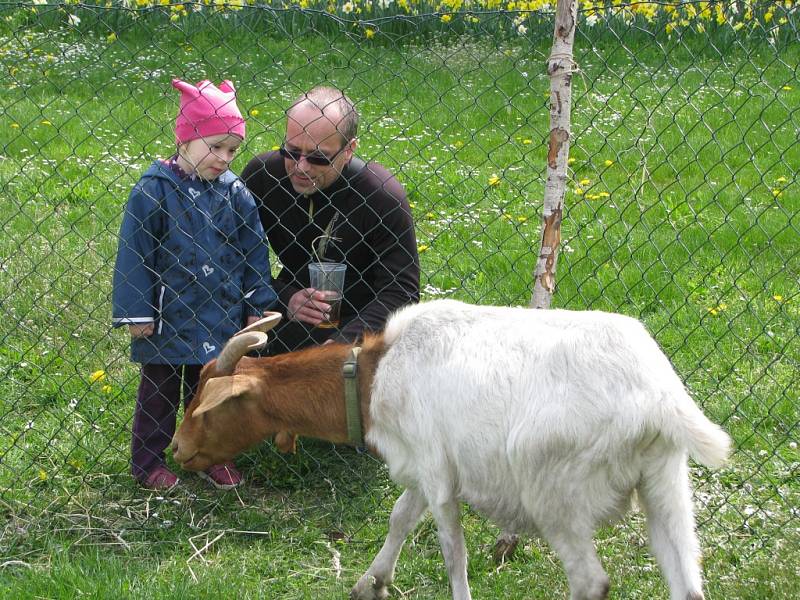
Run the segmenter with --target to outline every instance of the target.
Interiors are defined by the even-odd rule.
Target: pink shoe
[[[216,488],[225,490],[237,487],[242,482],[242,475],[235,467],[234,462],[227,462],[222,464],[212,466],[204,472],[197,472],[200,477],[208,481]]]
[[[163,491],[168,491],[175,487],[179,482],[179,478],[164,465],[159,465],[150,472],[144,481],[140,481],[140,485],[145,488],[152,490]]]

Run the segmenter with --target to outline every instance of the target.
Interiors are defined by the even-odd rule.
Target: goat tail
[[[707,418],[697,406],[690,400],[686,403],[679,403],[676,407],[682,431],[681,440],[686,446],[691,457],[696,461],[710,468],[719,468],[726,462],[731,450],[731,439],[725,431]]]

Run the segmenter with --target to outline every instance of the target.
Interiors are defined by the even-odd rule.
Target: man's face
[[[350,160],[356,145],[356,140],[345,141],[335,127],[340,117],[334,108],[328,108],[325,114],[308,101],[291,108],[287,120],[286,138],[284,145],[285,150],[294,157],[284,156],[285,168],[295,192],[307,195],[326,189],[339,178],[341,172]],[[325,158],[325,164],[313,164],[307,160],[308,156]]]

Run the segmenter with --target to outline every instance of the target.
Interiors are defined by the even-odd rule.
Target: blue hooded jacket
[[[237,176],[228,170],[212,182],[195,179],[182,179],[166,164],[156,161],[132,189],[122,222],[113,280],[113,326],[154,323],[154,335],[132,340],[131,357],[134,362],[162,364],[204,364],[218,355],[226,341],[245,325],[246,317],[260,315],[276,303],[277,297],[272,288],[267,243],[253,197]]]

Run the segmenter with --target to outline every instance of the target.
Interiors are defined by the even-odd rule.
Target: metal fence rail
[[[544,2],[414,2],[405,0],[277,3],[141,2],[0,2],[0,295],[0,503],[6,521],[0,535],[0,554],[11,557],[43,533],[60,532],[74,540],[147,541],[151,532],[182,523],[201,529],[229,507],[232,498],[192,484],[177,499],[145,497],[128,474],[130,428],[137,378],[124,333],[110,330],[110,284],[121,214],[130,188],[152,159],[171,155],[176,101],[169,80],[233,79],[248,122],[248,139],[233,169],[240,172],[249,157],[282,143],[285,109],[294,97],[319,83],[339,86],[355,100],[362,115],[359,154],[388,167],[405,186],[416,222],[424,298],[451,296],[482,304],[526,305],[536,258],[547,147],[549,86],[544,66],[552,37],[552,8]],[[702,532],[742,556],[798,537],[799,321],[800,143],[797,10],[792,2],[582,3],[576,37],[571,158],[555,306],[612,310],[640,317],[661,343],[699,404],[734,436],[737,450],[731,467],[719,473],[694,471]],[[267,443],[241,460],[249,482],[264,501],[246,501],[276,519],[305,510],[358,539],[347,498],[366,495],[380,511],[394,489],[376,460],[307,440],[296,457],[278,455]]]

